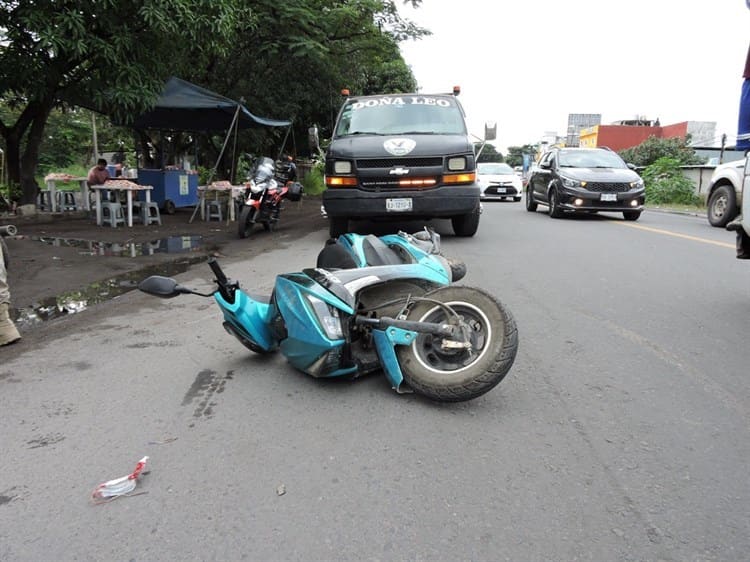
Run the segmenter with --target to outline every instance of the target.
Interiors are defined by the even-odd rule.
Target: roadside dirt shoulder
[[[184,270],[192,264],[205,261],[210,255],[220,256],[226,260],[246,259],[277,243],[280,237],[288,238],[291,233],[304,233],[324,228],[328,225],[320,214],[320,198],[308,197],[299,202],[286,203],[276,232],[265,232],[261,226],[247,239],[239,239],[236,222],[202,221],[199,215],[190,223],[193,208],[179,209],[172,215],[162,214],[162,225],[138,225],[116,228],[97,226],[94,220],[82,214],[39,215],[35,217],[3,217],[0,224],[14,224],[18,230],[17,236],[5,238],[10,253],[9,281],[12,308],[17,311],[50,307],[63,295],[73,292],[110,291],[115,284],[127,291],[139,278],[139,271],[144,278],[150,271],[164,270],[168,273],[170,266],[180,267]],[[21,324],[22,335],[25,327]]]

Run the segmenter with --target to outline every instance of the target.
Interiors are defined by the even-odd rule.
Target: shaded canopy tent
[[[215,175],[230,138],[234,134],[236,148],[238,130],[243,129],[265,127],[287,127],[284,145],[291,129],[291,121],[270,119],[256,116],[243,105],[244,100],[236,101],[181,79],[173,76],[167,80],[160,96],[150,110],[136,117],[131,125],[133,128],[143,130],[148,129],[164,131],[199,132],[211,132],[226,131],[224,142],[208,181]],[[233,180],[236,154],[233,154],[231,175]],[[191,198],[182,199],[182,203],[187,204],[193,202]],[[166,192],[166,188],[155,193]]]
[[[137,117],[132,125],[138,129],[154,129],[184,131],[226,131],[256,127],[283,127],[291,125],[291,121],[269,119],[256,116],[240,103],[176,77],[170,77],[166,83],[162,93],[151,110]]]
[[[138,116],[131,125],[136,129],[151,129],[192,132],[226,131],[226,137],[217,161],[212,170],[212,176],[217,169],[232,133],[236,136],[239,129],[263,127],[288,127],[284,144],[291,128],[291,120],[277,120],[259,117],[253,114],[241,103],[181,79],[174,76],[168,79],[160,96],[151,110]]]

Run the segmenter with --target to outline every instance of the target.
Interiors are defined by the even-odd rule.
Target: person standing
[[[7,270],[9,258],[8,259],[7,246],[0,236],[0,346],[2,346],[18,341],[21,337],[15,325],[9,317],[10,294],[7,279]]]

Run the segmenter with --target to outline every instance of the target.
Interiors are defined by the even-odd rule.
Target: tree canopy
[[[30,0],[26,2],[7,2],[0,4],[0,100],[8,110],[0,114],[0,134],[5,143],[10,181],[21,185],[23,203],[33,202],[38,188],[34,179],[44,128],[54,107],[87,107],[125,124],[150,107],[158,96],[166,78],[173,74],[233,99],[245,99],[255,114],[294,121],[297,138],[304,138],[309,124],[319,124],[324,135],[332,122],[339,104],[336,93],[345,86],[358,93],[413,90],[416,86],[413,76],[400,55],[397,42],[429,33],[400,17],[394,0],[169,0],[160,3],[147,0]],[[261,143],[254,130],[242,142]],[[406,0],[417,7],[422,0]]]

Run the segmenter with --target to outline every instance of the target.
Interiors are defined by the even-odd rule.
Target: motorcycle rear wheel
[[[449,305],[470,328],[471,349],[441,348],[443,338],[426,334],[419,334],[413,343],[407,346],[397,346],[396,351],[405,382],[416,392],[440,402],[457,402],[473,399],[489,391],[502,381],[514,362],[518,347],[518,335],[515,321],[509,310],[492,295],[478,288],[453,285],[437,289],[428,293],[423,297]],[[449,321],[449,313],[436,302],[422,301],[415,304],[408,313],[408,320],[442,323]]]
[[[247,206],[243,206],[238,222],[238,231],[239,237],[243,239],[249,237],[252,233],[254,229],[256,216],[258,211],[255,207]]]

